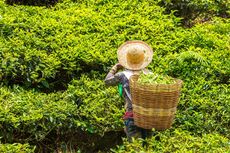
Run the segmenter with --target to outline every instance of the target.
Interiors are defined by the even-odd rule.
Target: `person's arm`
[[[106,85],[112,85],[110,86],[114,85],[117,85],[120,81],[119,73],[117,73],[118,71],[119,70],[123,68],[123,66],[118,63],[119,64],[114,65],[109,72],[106,77],[105,80],[104,79]]]

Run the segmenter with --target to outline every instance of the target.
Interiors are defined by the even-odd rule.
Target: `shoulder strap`
[[[124,74],[127,79],[128,81],[132,75],[134,75],[133,71],[127,70],[126,70],[123,72]],[[130,92],[128,92],[127,88],[123,88],[124,90],[124,91],[131,102],[131,96]]]

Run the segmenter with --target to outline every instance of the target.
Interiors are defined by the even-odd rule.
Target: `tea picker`
[[[139,75],[141,73],[147,74],[151,72],[145,68],[147,67],[152,60],[153,52],[150,46],[144,42],[142,41],[134,40],[136,41],[128,41],[123,44],[119,47],[117,52],[118,58],[119,63],[118,63],[112,67],[112,68],[107,75],[105,79],[105,84],[108,85],[118,85],[120,95],[124,98],[125,104],[125,111],[126,111],[123,117],[125,126],[124,130],[126,134],[129,141],[131,141],[132,136],[133,137],[140,137],[144,139],[148,136],[152,135],[151,134],[151,129],[145,129],[134,124],[134,118],[132,102],[132,97],[130,91],[130,86],[129,82],[131,77],[135,75]],[[119,71],[119,70],[123,70],[124,71]]]
[[[148,46],[145,42],[141,41],[128,41],[119,47],[117,52],[119,63],[113,66],[109,73],[107,75],[104,82],[108,85],[115,85],[119,84],[119,91],[125,101],[125,109],[126,111],[123,117],[125,125],[125,132],[130,142],[132,137],[142,137],[144,140],[147,136],[151,136],[151,129],[159,130],[163,130],[167,129],[171,127],[174,119],[178,103],[182,84],[182,80],[177,79],[162,75],[154,74],[145,68],[152,60],[153,52],[150,46]],[[124,69],[123,71],[119,72],[120,69]]]

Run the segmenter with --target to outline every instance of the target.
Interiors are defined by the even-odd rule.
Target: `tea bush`
[[[108,66],[115,62],[116,58],[116,51],[119,45],[127,40],[134,39],[140,39],[148,41],[151,44],[156,42],[149,40],[157,39],[158,43],[162,41],[167,37],[171,37],[169,33],[175,30],[175,26],[179,20],[171,15],[162,15],[164,9],[147,2],[139,3],[137,0],[119,4],[118,0],[103,4],[98,2],[94,5],[87,6],[85,3],[71,3],[67,1],[50,9],[44,8],[21,6],[16,7],[7,6],[2,3],[0,12],[2,17],[0,21],[1,33],[1,40],[0,47],[2,51],[0,57],[2,63],[1,68],[2,76],[2,81],[6,84],[12,83],[21,84],[32,87],[50,88],[51,91],[58,88],[63,89],[62,86],[66,89],[68,82],[83,72],[89,72],[89,70],[95,70],[104,73],[108,70]]]
[[[5,87],[0,88],[0,126],[1,124],[0,135],[4,141],[9,142],[18,141],[23,138],[25,142],[32,141],[41,141],[47,138],[48,135],[52,132],[61,134],[70,133],[77,129],[89,132],[90,133],[98,133],[102,135],[107,131],[120,130],[123,125],[121,119],[124,111],[122,108],[122,103],[117,94],[117,90],[114,88],[106,88],[103,81],[96,79],[92,80],[84,75],[78,80],[73,80],[66,92],[61,93],[61,92],[52,93],[48,94],[40,93],[34,90],[25,90],[15,85],[11,90]]]
[[[165,49],[158,47],[154,55],[150,68],[157,72],[163,72],[175,77],[180,77],[184,80],[188,80],[196,78],[207,78],[205,79],[211,81],[219,83],[229,84],[230,69],[229,54],[230,54],[229,50],[230,42],[229,38],[230,32],[230,19],[224,20],[216,18],[212,22],[205,24],[199,24],[194,27],[190,29],[186,30],[179,28],[173,33],[175,40],[170,41],[170,47],[164,45]],[[170,50],[172,52],[165,53],[164,49]]]
[[[177,129],[178,130],[161,132],[157,133],[150,139],[145,140],[146,146],[147,147],[142,147],[142,140],[136,140],[135,139],[133,143],[129,143],[126,139],[124,144],[125,145],[123,145],[111,150],[113,152],[120,153],[127,152],[131,153],[138,152],[152,153],[169,152],[176,152],[180,153],[189,152],[200,152],[205,153],[203,152],[218,153],[224,153],[228,152],[230,148],[229,141],[228,139],[220,135],[215,133],[211,134],[204,134],[200,137],[195,136],[193,135],[189,132],[185,130]]]
[[[103,81],[98,79],[91,80],[88,76],[84,75],[78,80],[73,80],[69,86],[67,91],[70,98],[78,103],[78,114],[79,116],[82,120],[82,122],[86,122],[88,126],[87,130],[92,133],[100,133],[102,134],[107,131],[114,130],[119,130],[123,127],[122,120],[121,121],[124,110],[122,108],[123,102],[122,104],[121,98],[119,98],[118,92],[115,88],[111,88],[105,87],[105,86]]]
[[[214,16],[230,17],[230,2],[227,0],[206,0],[202,1],[198,0],[159,0],[159,4],[162,6],[166,7],[166,10],[168,13],[172,11],[175,11],[175,15],[178,16],[183,17],[185,24],[190,25],[193,21],[194,19],[198,20],[194,22],[204,22],[209,20]]]
[[[47,94],[39,93],[33,90],[24,90],[17,86],[16,86],[11,89],[8,89],[5,87],[0,88],[0,94],[1,92],[0,101],[0,123],[1,127],[0,132],[0,137],[2,137],[2,141],[10,143],[16,141],[28,142],[29,141],[40,141],[46,138],[46,137],[52,130],[56,131],[63,128],[69,129],[73,126],[76,127],[74,123],[75,119],[77,122],[78,118],[76,116],[77,111],[75,103],[67,101],[65,95],[61,93],[55,93]]]
[[[27,144],[13,143],[15,144],[1,144],[0,142],[0,152],[9,153],[34,153],[35,147],[32,147]]]
[[[60,1],[61,0],[5,0],[6,3],[11,5],[16,4],[25,5],[40,6],[50,6],[54,5]]]

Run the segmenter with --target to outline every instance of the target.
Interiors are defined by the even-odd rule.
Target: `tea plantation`
[[[186,152],[219,153],[230,152],[230,21],[229,17],[230,9],[230,1],[221,1],[209,0],[201,2],[197,0],[186,1],[142,0],[80,0],[44,1],[18,1],[8,1],[0,0],[0,152],[18,153],[45,152],[90,152],[113,152],[117,153],[136,152],[160,153],[177,152],[182,153]],[[136,140],[132,143],[128,143],[124,133],[122,117],[124,112],[124,104],[118,93],[117,87],[106,87],[103,80],[113,64],[117,63],[117,48],[127,40],[142,40],[148,43],[154,50],[153,61],[148,67],[151,71],[183,80],[183,86],[175,119],[172,128],[164,131],[154,131],[154,136],[146,140],[147,146],[143,148],[141,140]],[[190,11],[186,12],[187,7]]]

